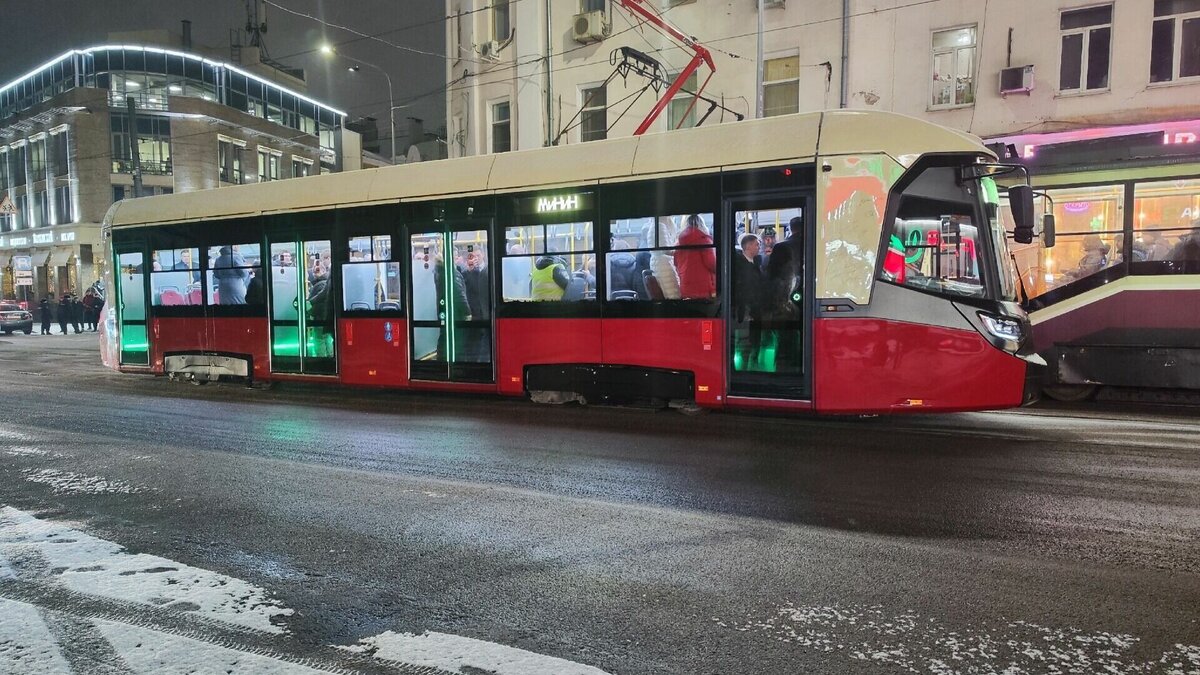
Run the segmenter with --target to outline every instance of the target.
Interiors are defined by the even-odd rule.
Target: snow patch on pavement
[[[92,622],[131,670],[138,673],[153,673],[157,675],[224,675],[228,673],[253,673],[257,675],[314,675],[325,672],[267,657],[235,650],[188,638],[105,620],[96,620]]]
[[[72,671],[57,647],[54,639],[34,606],[20,602],[0,599],[0,672],[11,673],[67,673]]]
[[[27,441],[32,440],[30,436],[24,433],[10,427],[0,426],[0,439],[10,440]]]
[[[241,580],[179,563],[153,555],[127,553],[121,545],[91,536],[62,524],[38,519],[30,514],[5,506],[0,512],[0,554],[13,562],[39,555],[45,560],[54,579],[71,590],[89,595],[183,611],[225,623],[271,633],[283,633],[284,629],[271,622],[275,618],[291,615],[293,610],[282,607],[262,589]]]
[[[13,456],[45,456],[49,455],[49,451],[40,448],[24,446],[12,447],[7,452],[7,454]]]
[[[132,485],[125,482],[52,469],[45,469],[37,470],[27,469],[22,472],[27,481],[49,485],[56,494],[104,494],[108,493],[125,494],[132,494],[147,491],[147,488]]]
[[[1133,663],[1128,652],[1140,639],[1127,634],[1085,631],[1073,628],[1051,628],[1024,621],[1001,621],[991,624],[953,628],[933,618],[919,616],[916,612],[889,613],[880,606],[798,606],[787,604],[765,618],[729,622],[713,617],[718,626],[744,632],[760,632],[779,641],[827,653],[843,653],[851,659],[871,662],[908,671],[941,674],[969,672],[981,675],[1039,672],[1086,675],[1103,672],[1113,674],[1200,675],[1200,647],[1180,644],[1153,663]]]
[[[358,645],[344,648],[351,651],[370,652],[377,658],[414,665],[438,668],[452,672],[485,672],[497,675],[608,675],[604,671],[563,659],[539,654],[516,648],[471,638],[434,632],[418,634],[388,632],[362,640]]]

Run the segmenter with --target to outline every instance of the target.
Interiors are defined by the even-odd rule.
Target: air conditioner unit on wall
[[[480,44],[479,47],[480,54],[482,59],[493,61],[498,61],[501,43],[497,41],[488,41]]]
[[[584,44],[601,41],[610,34],[610,26],[605,11],[597,10],[574,15],[572,26],[572,36],[575,41]]]
[[[1029,93],[1034,87],[1034,65],[1029,65],[1004,68],[1000,71],[999,94],[1004,95],[1016,93]]]

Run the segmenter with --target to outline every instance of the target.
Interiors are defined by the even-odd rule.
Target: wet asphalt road
[[[0,427],[20,430],[53,455],[0,454],[0,503],[44,517],[69,520],[129,548],[249,580],[297,611],[285,621],[298,649],[349,642],[386,631],[451,633],[504,644],[620,673],[810,673],[1000,672],[1009,664],[1028,672],[1168,673],[1199,672],[1200,600],[1200,410],[1113,406],[901,418],[811,419],[543,406],[513,400],[287,387],[266,391],[227,386],[198,387],[109,372],[98,364],[93,336],[0,336],[0,387],[6,404]],[[102,477],[146,489],[134,494],[59,494],[26,476],[43,467]]]

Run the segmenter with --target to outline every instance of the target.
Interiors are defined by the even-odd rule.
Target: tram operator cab
[[[209,379],[300,380],[358,386],[497,393],[550,402],[648,400],[688,409],[725,407],[843,414],[1000,408],[1022,403],[1028,364],[1028,322],[1017,302],[1016,280],[998,207],[1004,181],[1019,242],[1032,237],[1032,194],[1020,169],[998,164],[977,138],[892,113],[838,111],[788,116],[582,144],[222,188],[219,200],[206,191],[119,201],[106,218],[110,281],[121,301],[108,308],[103,357],[115,369]]]

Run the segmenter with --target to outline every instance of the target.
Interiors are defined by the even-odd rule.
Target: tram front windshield
[[[894,219],[888,225],[881,278],[886,281],[928,292],[959,297],[1015,299],[1006,252],[1003,247],[1004,235],[997,220],[987,215],[996,209],[985,204],[986,191],[980,180],[963,179],[960,167],[936,166],[925,169],[902,190]]]

